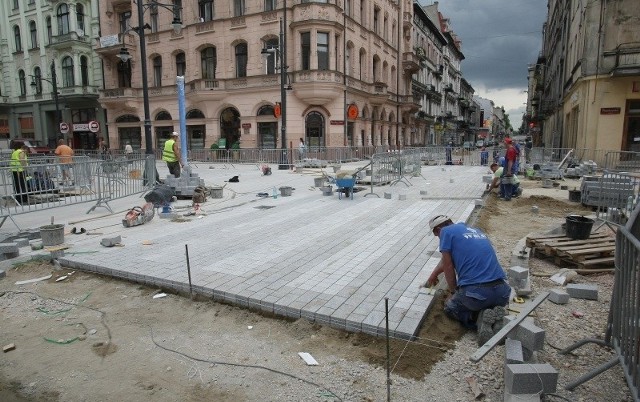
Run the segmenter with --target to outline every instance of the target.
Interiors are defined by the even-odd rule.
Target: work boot
[[[485,309],[481,310],[478,316],[477,326],[478,344],[480,346],[484,345],[494,334],[493,330],[493,326],[496,321],[496,317],[495,313],[493,309]]]
[[[492,309],[494,310],[493,311],[495,316],[495,321],[492,327],[493,332],[492,336],[499,332],[504,326],[505,325],[504,321],[504,317],[507,315],[507,311],[505,307],[501,306],[497,306]]]

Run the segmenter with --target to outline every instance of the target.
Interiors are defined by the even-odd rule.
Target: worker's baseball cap
[[[177,137],[179,137],[179,133],[174,131],[173,133],[172,131],[172,136]]]
[[[450,220],[449,216],[443,215],[438,215],[434,217],[429,221],[429,226],[432,232],[437,226],[438,226]]]
[[[504,139],[504,142],[508,144],[511,144],[512,143],[512,139],[508,137]]]

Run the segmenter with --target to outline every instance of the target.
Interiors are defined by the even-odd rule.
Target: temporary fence
[[[370,184],[372,194],[374,186],[389,185],[393,185],[401,182],[408,186],[412,185],[408,178],[421,176],[422,159],[421,159],[422,153],[420,149],[407,149],[402,151],[377,153],[370,158],[371,162],[364,178],[360,179],[360,183],[366,183]]]
[[[640,152],[614,151],[606,151],[605,165],[604,165],[606,169],[615,171],[619,171],[636,172],[640,171]]]
[[[70,164],[54,162],[55,158],[44,157],[38,158],[29,158],[27,166],[20,172],[14,170],[10,164],[0,168],[0,227],[8,218],[19,228],[12,216],[30,212],[89,202],[95,203],[87,212],[87,214],[99,206],[113,212],[107,202],[142,192],[150,188],[145,184],[155,182],[155,180],[147,181],[145,177],[155,177],[155,164],[153,158],[145,159],[132,159],[122,158],[102,160],[84,156],[74,156]],[[67,178],[62,172],[68,172]]]
[[[566,390],[571,390],[601,373],[619,364],[621,365],[629,388],[635,401],[639,401],[640,365],[640,303],[640,278],[638,274],[638,261],[640,261],[640,218],[640,207],[637,207],[626,225],[618,228],[616,234],[615,267],[614,286],[610,304],[608,321],[604,340],[598,339],[584,339],[565,349],[561,353],[566,354],[588,343],[594,343],[612,347],[616,353],[615,357],[565,386]]]

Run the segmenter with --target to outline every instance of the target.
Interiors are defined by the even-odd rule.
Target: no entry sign
[[[65,122],[61,122],[59,125],[60,132],[63,134],[67,134],[69,131],[69,125]]]
[[[96,121],[90,121],[88,124],[89,131],[95,133],[96,133],[99,131],[100,127],[99,123]]]

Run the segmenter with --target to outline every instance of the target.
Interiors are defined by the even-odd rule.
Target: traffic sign
[[[88,128],[90,132],[97,133],[100,129],[100,124],[96,121],[90,121],[88,124]]]
[[[69,125],[65,122],[60,122],[59,126],[61,134],[67,134],[69,131]]]

